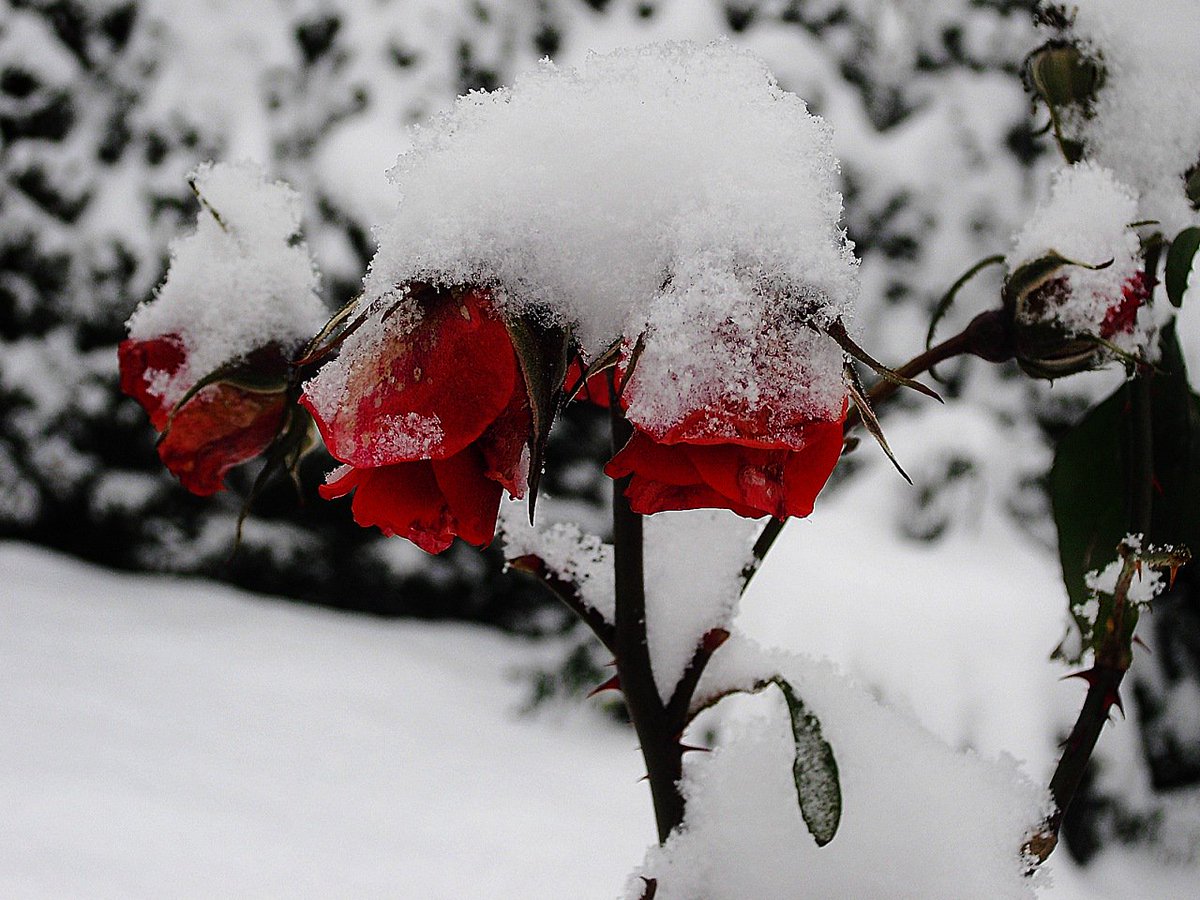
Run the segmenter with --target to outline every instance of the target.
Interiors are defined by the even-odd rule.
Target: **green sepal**
[[[848,356],[868,366],[882,379],[925,395],[940,402],[944,402],[936,391],[885,366],[875,359],[851,338],[841,319],[836,319],[824,328],[824,333],[834,340]]]
[[[996,264],[1003,263],[1006,258],[1002,255],[994,255],[985,258],[976,263],[957,279],[947,292],[940,299],[931,318],[926,337],[926,349],[930,349],[937,326],[950,309],[959,291],[978,273],[989,266]]]
[[[1087,103],[1094,97],[1104,80],[1104,69],[1072,44],[1049,43],[1030,54],[1027,60],[1027,70],[1033,86],[1039,95],[1050,105],[1056,107]]]
[[[529,468],[527,476],[529,495],[529,515],[532,522],[544,459],[547,440],[553,421],[563,401],[563,391],[571,344],[570,329],[552,323],[548,324],[537,313],[506,318],[506,324],[519,364],[526,387],[531,413],[531,431],[528,443],[530,454]]]
[[[896,469],[909,484],[914,482],[899,463],[889,445],[876,415],[870,403],[868,395],[854,366],[853,361],[846,359],[844,363],[844,373],[848,394],[858,411],[864,425]]]
[[[176,416],[185,406],[206,388],[215,384],[228,384],[248,392],[269,394],[286,392],[289,388],[288,376],[285,370],[271,371],[242,358],[223,365],[200,379],[188,389],[170,411],[166,424],[156,440],[156,446],[161,445],[170,432]]]
[[[1168,299],[1173,306],[1179,309],[1188,286],[1188,281],[1195,257],[1200,247],[1200,228],[1192,227],[1180,232],[1171,243],[1167,256],[1165,268],[1164,283]]]
[[[296,491],[297,497],[303,498],[299,469],[303,457],[320,443],[315,423],[308,411],[295,402],[290,402],[285,414],[285,419],[280,431],[264,453],[265,462],[255,478],[241,508],[237,521],[234,552],[240,547],[244,523],[261,491],[276,472],[282,471],[288,475]]]
[[[1020,265],[1009,276],[1004,285],[1004,302],[1019,318],[1025,314],[1024,305],[1026,299],[1032,292],[1052,279],[1059,269],[1069,266],[1079,267],[1095,271],[1103,270],[1114,264],[1114,260],[1110,259],[1101,263],[1093,264],[1070,259],[1051,249],[1044,255]]]

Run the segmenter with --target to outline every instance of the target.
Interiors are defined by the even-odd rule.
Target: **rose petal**
[[[809,515],[813,510],[817,496],[823,488],[840,458],[843,446],[843,431],[840,423],[813,423],[808,430],[809,442],[803,449],[790,454],[783,472],[783,515],[802,517]]]
[[[170,413],[170,407],[161,396],[150,392],[150,379],[159,372],[167,379],[182,367],[187,356],[182,342],[177,336],[170,335],[143,341],[128,339],[118,344],[118,357],[121,391],[134,398],[147,412],[155,429],[161,431],[165,426]]]
[[[204,497],[223,489],[224,476],[230,469],[259,455],[272,443],[282,424],[286,406],[284,393],[263,393],[244,390],[230,384],[218,383],[204,389],[176,412],[170,428],[159,445],[158,452],[163,462],[188,490]]]
[[[343,496],[353,491],[352,512],[356,523],[364,527],[376,526],[387,536],[399,535],[411,541],[427,552],[435,554],[444,551],[453,543],[454,534],[450,512],[428,461],[416,461],[375,468],[353,469],[337,481],[321,486],[318,492],[327,499]]]
[[[380,354],[360,354],[350,361],[347,376],[347,401],[334,410],[320,409],[306,396],[303,402],[312,411],[330,453],[340,460],[360,467],[376,467],[412,460],[445,458],[454,455],[476,440],[509,404],[520,376],[507,328],[491,308],[489,294],[476,289],[455,300],[443,293],[412,332],[386,345]]]
[[[484,457],[486,477],[499,483],[516,499],[523,497],[528,485],[528,458],[526,451],[532,425],[530,406],[523,387],[523,381],[518,379],[519,388],[514,390],[508,406],[494,422],[488,427],[475,444]]]
[[[432,461],[431,466],[438,485],[443,495],[451,517],[453,530],[466,541],[477,546],[486,546],[494,537],[498,509],[503,489],[500,484],[486,476],[483,454],[476,447],[469,447],[461,453],[445,459]]]

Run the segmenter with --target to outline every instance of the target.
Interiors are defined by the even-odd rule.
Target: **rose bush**
[[[403,536],[432,554],[447,550],[456,535],[477,546],[491,543],[503,490],[522,498],[527,486],[527,445],[532,424],[526,387],[509,332],[486,289],[420,289],[422,316],[413,328],[396,339],[380,342],[377,352],[352,354],[343,365],[327,367],[307,386],[300,402],[312,413],[330,454],[345,464],[319,492],[327,499],[353,494],[352,512],[359,525],[379,527],[385,534]]]

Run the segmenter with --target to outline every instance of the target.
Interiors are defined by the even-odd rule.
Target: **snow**
[[[1129,586],[1127,597],[1130,602],[1136,604],[1149,604],[1165,587],[1165,580],[1161,572],[1143,566],[1141,571],[1135,574]],[[1124,561],[1119,559],[1110,562],[1103,569],[1090,571],[1085,576],[1086,586],[1095,593],[1114,595],[1119,578],[1124,568]]]
[[[553,498],[543,495],[537,523],[530,525],[527,500],[502,503],[499,516],[499,534],[503,542],[506,559],[513,560],[526,555],[534,555],[541,559],[550,573],[577,588],[580,600],[610,623],[615,622],[615,597],[612,546],[601,541],[599,537],[586,533],[572,521],[555,521],[546,515],[547,504],[553,507]]]
[[[462,96],[451,111],[412,132],[413,144],[391,172],[400,198],[394,216],[376,232],[380,246],[365,284],[368,304],[411,279],[495,285],[510,312],[528,311],[573,324],[584,351],[594,354],[617,338],[636,307],[659,294],[677,273],[699,271],[778,280],[778,287],[809,300],[826,316],[849,310],[857,293],[856,264],[840,227],[841,205],[829,126],[809,114],[802,100],[780,89],[760,59],[723,41],[704,46],[674,43],[588,56],[576,69],[545,62],[499,91]]]
[[[649,304],[644,317],[629,330],[626,344],[636,346],[635,334],[645,336],[623,392],[629,419],[657,439],[678,425],[701,414],[707,420],[705,437],[715,440],[743,437],[721,417],[704,416],[707,411],[765,411],[769,418],[755,433],[761,440],[786,442],[796,422],[835,420],[841,415],[846,395],[842,372],[843,352],[831,338],[805,323],[810,312],[821,307],[813,298],[798,298],[790,310],[769,284],[753,286],[719,267],[703,266],[698,270],[677,270],[671,283]]]
[[[1099,163],[1113,169],[1119,178],[1138,190],[1142,198],[1141,218],[1158,219],[1168,236],[1197,221],[1200,216],[1188,204],[1183,187],[1183,174],[1200,160],[1200,55],[1195,52],[1200,35],[1200,20],[1192,0],[1158,0],[1129,3],[1122,0],[1077,0],[1072,31],[1103,63],[1106,77],[1095,102],[1095,115],[1081,126],[1089,151]]]
[[[812,896],[947,898],[962,897],[1033,898],[1037,882],[1024,877],[1019,853],[1030,827],[1046,814],[1048,799],[1009,759],[989,761],[957,752],[842,678],[830,664],[780,654],[764,657],[760,649],[735,636],[718,652],[700,684],[700,695],[753,684],[761,675],[781,671],[819,721],[836,755],[845,806],[841,827],[827,847],[817,847],[800,818],[792,782],[792,736],[784,706],[775,693],[747,706],[715,751],[690,764],[684,781],[690,812],[686,826],[661,849],[651,850],[643,875],[660,879],[659,898],[682,900],[702,896],[718,900]]]
[[[0,805],[0,895],[28,897],[114,897],[217,896],[504,898],[612,897],[654,833],[634,737],[593,714],[521,717],[524,687],[511,674],[543,652],[526,642],[466,626],[384,622],[262,600],[205,583],[107,573],[31,547],[0,544],[0,574],[16,588],[0,606]]]
[[[1111,171],[1093,163],[1083,162],[1056,172],[1048,198],[1039,205],[1015,239],[1006,261],[1010,272],[1021,265],[1055,253],[1078,265],[1066,265],[1054,277],[1064,276],[1068,285],[1062,302],[1044,313],[1074,334],[1098,334],[1107,312],[1121,301],[1123,286],[1137,274],[1140,264],[1140,243],[1137,231],[1129,226],[1138,219],[1138,200],[1134,191],[1116,179]],[[1144,335],[1134,344],[1147,341]]]
[[[384,621],[273,602],[200,581],[114,574],[20,544],[1,544],[0,573],[14,589],[0,606],[0,712],[7,726],[0,733],[0,894],[27,897],[237,896],[495,898],[613,898],[654,836],[633,734],[585,710],[520,715],[525,688],[512,677],[547,649],[471,626]],[[891,703],[880,707],[821,662],[790,656],[785,669],[837,748],[847,802],[842,834],[817,852],[792,807],[786,711],[773,690],[753,699],[726,699],[698,724],[722,732],[718,753],[688,755],[688,789],[705,828],[761,860],[744,831],[753,820],[779,825],[772,861],[798,877],[784,892],[739,896],[848,896],[838,884],[868,885],[858,896],[922,896],[901,859],[857,843],[886,824],[857,810],[896,803],[887,846],[910,852],[942,878],[954,865],[955,832],[1011,834],[1024,790],[1011,762],[953,754],[914,723],[914,714],[956,746],[971,744],[987,757],[1011,749],[1035,782],[1053,753],[1053,726],[1081,692],[1046,661],[1057,613],[1044,599],[1054,580],[1041,567],[1048,555],[1009,537],[1004,558],[959,557],[961,548],[883,542],[876,568],[859,570],[848,586],[818,562],[863,527],[862,496],[878,488],[870,484],[827,505],[826,528],[795,522],[760,573],[746,603],[757,610],[751,631],[772,641],[830,654]],[[1084,873],[1056,853],[1036,896],[1058,900],[1174,899],[1191,895],[1195,868],[1180,858],[1157,862],[1115,847]],[[903,778],[881,786],[874,779],[937,761],[947,769],[934,794],[906,790]],[[966,824],[955,817],[930,824],[931,808],[964,810],[982,796],[1001,801]],[[903,588],[900,576],[940,567],[949,578]],[[861,723],[886,730],[886,741],[868,746],[852,738]],[[1119,725],[1106,730],[1105,743],[1132,746],[1137,734]],[[827,854],[834,854],[850,882],[828,883]],[[720,823],[705,814],[717,805],[733,816]],[[683,836],[673,846],[694,853],[696,839]],[[968,847],[972,860],[1000,851]],[[765,871],[749,875],[770,889]]]
[[[706,633],[716,628],[728,629],[736,611],[742,584],[742,570],[752,561],[751,551],[762,523],[746,519],[725,510],[702,510],[658,513],[644,520],[645,558],[650,561],[645,570],[646,633],[652,668],[659,695],[666,704]]]
[[[169,400],[180,398],[193,383],[223,365],[273,343],[290,352],[318,333],[328,315],[317,293],[318,275],[305,243],[293,240],[300,230],[301,198],[283,182],[269,182],[260,167],[247,163],[202,164],[191,174],[202,201],[194,233],[172,243],[171,267],[155,298],[137,309],[129,323],[130,336],[141,341],[165,335],[178,335],[187,350],[185,366],[155,391]]]

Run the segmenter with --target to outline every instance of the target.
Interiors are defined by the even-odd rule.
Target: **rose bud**
[[[1101,297],[1102,307],[1098,322],[1092,323],[1092,331],[1065,324],[1070,319],[1063,314],[1079,299],[1078,290],[1063,270],[1073,264],[1060,258],[1049,257],[1018,268],[1007,280],[1004,291],[1004,307],[1011,316],[1011,330],[1014,355],[1022,370],[1032,377],[1049,380],[1100,367],[1115,355],[1129,356],[1112,342],[1121,337],[1130,338],[1135,335],[1138,311],[1151,297],[1143,272],[1136,272],[1124,280],[1119,289]],[[1088,307],[1095,307],[1096,296],[1085,298]]]

